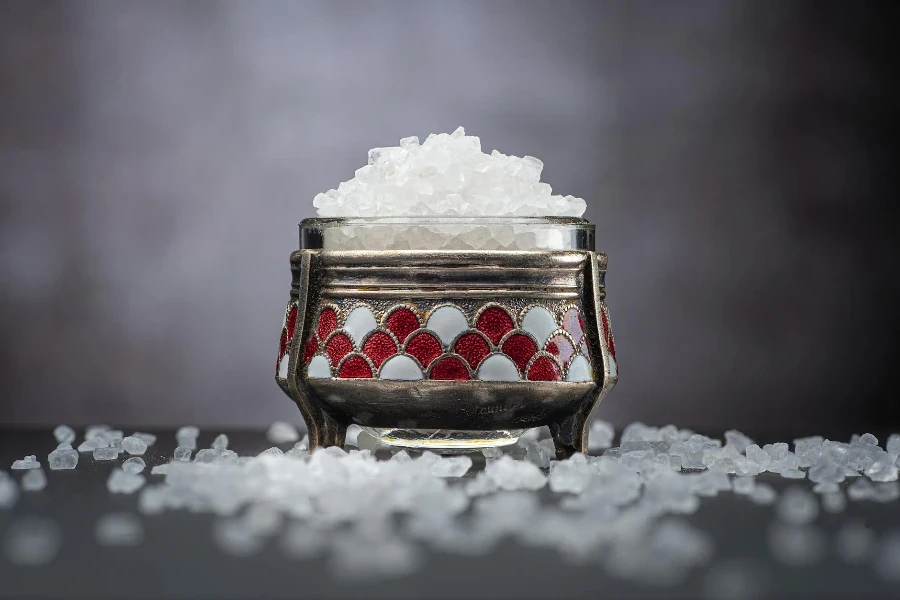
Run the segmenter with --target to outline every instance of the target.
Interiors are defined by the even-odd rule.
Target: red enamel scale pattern
[[[435,336],[428,332],[421,332],[413,335],[406,344],[406,353],[416,358],[423,367],[428,367],[433,360],[442,354],[443,350],[441,344]]]
[[[454,351],[465,359],[472,368],[476,369],[478,365],[491,351],[488,341],[481,335],[474,332],[470,332],[459,337],[454,345]]]
[[[559,381],[561,377],[560,369],[554,360],[546,356],[540,356],[533,361],[528,371],[527,376],[528,380],[535,381]]]
[[[328,340],[325,347],[325,352],[330,358],[332,365],[336,364],[346,355],[353,351],[353,343],[347,335],[343,333],[337,333]]]
[[[337,328],[337,316],[333,308],[327,307],[322,310],[319,316],[319,321],[317,331],[319,337],[322,341]]]
[[[511,316],[504,310],[497,306],[491,306],[483,311],[479,316],[475,327],[490,339],[492,343],[497,344],[503,336],[514,328],[514,323]]]
[[[520,371],[524,371],[525,367],[538,350],[536,344],[532,338],[524,334],[517,334],[510,335],[504,342],[502,348],[503,353],[510,357],[516,364]]]
[[[373,378],[372,369],[366,360],[361,355],[352,355],[345,360],[340,366],[338,374],[338,378]]]
[[[298,309],[297,305],[292,305],[288,314],[286,321],[286,327],[288,339],[292,339],[294,334],[295,327],[298,313]]]
[[[562,379],[560,364],[568,364],[576,354],[591,360],[585,338],[573,342],[568,336],[558,332],[550,337],[543,349],[547,353],[532,360],[540,349],[530,334],[516,329],[515,318],[503,307],[491,304],[478,313],[475,327],[459,336],[449,350],[454,355],[447,355],[442,343],[434,333],[423,329],[415,306],[404,304],[395,306],[384,313],[383,327],[368,334],[359,350],[344,330],[331,335],[342,324],[336,308],[328,305],[319,314],[315,332],[307,339],[304,349],[304,361],[308,364],[315,355],[327,354],[332,365],[339,365],[337,378],[371,378],[390,357],[404,354],[416,358],[423,368],[429,369],[429,379],[468,381],[485,358],[499,351],[511,358],[528,381],[557,381]],[[298,307],[291,303],[287,312],[280,342],[278,359],[279,365],[288,351],[298,317]],[[585,323],[578,308],[569,307],[563,314],[557,313],[558,324],[571,335],[582,334]],[[615,359],[615,350],[606,310],[603,306],[600,311],[603,334],[611,355]]]
[[[386,321],[386,326],[397,338],[401,343],[405,341],[408,335],[421,327],[418,316],[412,310],[402,307],[393,311],[388,317]]]
[[[280,363],[282,358],[283,358],[287,351],[288,338],[287,333],[284,329],[281,335],[279,349],[278,362]]]
[[[396,353],[398,349],[397,345],[390,335],[382,331],[375,331],[369,337],[363,345],[362,352],[366,356],[378,367],[388,358]]]
[[[319,344],[317,339],[315,336],[311,336],[308,340],[306,345],[304,357],[304,362],[307,364],[318,351]]]
[[[463,361],[459,358],[454,356],[447,356],[438,360],[435,364],[430,373],[430,379],[435,380],[451,380],[462,381],[469,380],[470,376],[467,368]]]
[[[608,317],[605,309],[600,310],[602,322],[604,338],[605,338],[609,351],[614,360],[616,358],[616,354],[614,342],[611,334]]]

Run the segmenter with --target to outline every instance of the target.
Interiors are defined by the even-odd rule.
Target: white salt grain
[[[62,544],[62,538],[59,526],[53,521],[48,519],[35,517],[27,517],[11,523],[5,537],[4,550],[8,561],[12,564],[22,566],[35,566],[50,563],[57,556]]]
[[[228,448],[229,444],[229,439],[227,435],[223,433],[217,436],[212,443],[211,448],[217,450],[224,450]]]
[[[192,450],[197,449],[197,438],[199,435],[199,429],[194,426],[183,426],[176,431],[176,444],[181,447],[186,447]]]
[[[575,453],[568,460],[552,462],[550,467],[549,482],[550,489],[555,492],[566,492],[578,494],[583,492],[587,487],[592,476],[592,469],[588,464],[585,455],[580,453]]]
[[[284,452],[280,449],[276,447],[270,447],[259,454],[258,456],[263,457],[272,457],[283,456]]]
[[[145,462],[142,458],[138,457],[132,457],[123,462],[122,469],[127,473],[131,473],[136,474],[140,473],[144,470],[146,466]]]
[[[281,421],[276,421],[271,424],[266,435],[269,442],[276,445],[281,444],[294,443],[300,439],[299,433],[293,425],[289,423]],[[354,446],[356,441],[354,438]]]
[[[131,494],[139,490],[145,484],[146,480],[142,475],[124,471],[120,468],[116,468],[111,473],[107,481],[107,488],[110,493]]]
[[[141,440],[149,447],[154,445],[157,440],[157,436],[149,433],[138,432],[134,432],[131,436]]]
[[[104,438],[100,436],[95,436],[87,439],[78,446],[77,451],[80,452],[92,452],[98,448],[104,448],[108,446],[108,445]]]
[[[40,462],[37,460],[35,455],[29,455],[24,457],[24,459],[14,461],[11,466],[11,470],[21,470],[36,469],[40,467]]]
[[[755,444],[753,440],[739,431],[735,430],[730,430],[725,432],[724,436],[727,444],[735,448],[738,453],[743,453],[748,446]]]
[[[28,470],[23,476],[21,482],[22,489],[27,492],[36,491],[40,491],[46,488],[47,484],[47,478],[43,470],[39,468]]]
[[[93,459],[98,461],[115,460],[118,458],[119,451],[117,449],[110,447],[104,447],[100,448],[96,448],[93,452]]]
[[[872,481],[883,482],[898,481],[898,469],[893,463],[886,460],[876,460],[866,467],[864,471],[865,475],[869,477]]]
[[[101,516],[95,525],[95,539],[99,545],[111,547],[133,547],[139,545],[144,537],[144,529],[141,520],[135,515],[128,513],[112,513]]]
[[[596,451],[610,448],[613,444],[615,433],[613,425],[605,421],[597,419],[591,422],[589,430],[588,447],[589,451]]]
[[[70,427],[66,425],[58,425],[53,432],[55,439],[60,443],[65,442],[70,443],[75,440],[76,434],[74,430]]]
[[[176,461],[189,461],[192,453],[192,451],[190,448],[179,446],[174,450],[173,456]]]
[[[48,455],[48,465],[51,470],[62,470],[75,469],[79,459],[79,453],[70,447],[55,450]]]
[[[481,452],[484,457],[488,459],[495,459],[499,458],[504,455],[502,448],[496,447],[488,447],[482,449]]]
[[[540,489],[546,485],[547,479],[538,467],[528,462],[517,461],[506,455],[487,464],[484,471],[497,485],[500,489],[512,491],[521,489],[530,490]]]

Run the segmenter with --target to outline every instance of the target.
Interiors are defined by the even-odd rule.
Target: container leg
[[[549,428],[554,444],[558,460],[565,460],[577,452],[588,453],[587,417],[580,412],[550,423]]]

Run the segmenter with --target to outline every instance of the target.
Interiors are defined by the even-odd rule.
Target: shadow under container
[[[560,459],[587,450],[587,424],[591,410],[617,382],[615,350],[605,298],[606,255],[594,250],[594,225],[578,218],[380,218],[306,219],[300,225],[300,249],[291,254],[292,284],[284,320],[276,368],[276,382],[297,404],[308,427],[310,451],[320,446],[342,446],[348,424],[357,424],[385,444],[443,452],[462,452],[512,444],[529,428],[548,425]]]

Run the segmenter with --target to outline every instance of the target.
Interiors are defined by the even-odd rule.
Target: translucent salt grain
[[[738,453],[743,453],[747,447],[755,443],[753,440],[739,431],[735,430],[730,430],[725,432],[724,436],[727,445],[734,447]]]
[[[835,536],[835,550],[843,561],[853,564],[857,564],[866,560],[875,542],[875,533],[861,521],[851,521],[844,524]]]
[[[123,462],[122,469],[127,473],[133,473],[135,474],[140,473],[144,470],[146,466],[145,462],[142,458],[138,457],[132,457]]]
[[[151,475],[167,475],[170,470],[170,463],[153,466],[150,472]]]
[[[732,481],[734,494],[746,495],[751,493],[755,486],[755,478],[751,476],[746,476],[742,477],[737,477]]]
[[[141,520],[135,515],[128,513],[112,513],[101,516],[95,525],[95,539],[99,545],[111,547],[131,547],[139,545],[144,537],[144,529]]]
[[[4,542],[4,553],[8,561],[12,564],[20,566],[33,566],[42,565],[52,562],[57,555],[62,545],[62,538],[59,526],[50,519],[34,517],[26,517],[11,524],[6,534]]]
[[[587,487],[592,475],[592,469],[588,464],[585,455],[580,453],[575,453],[569,459],[562,461],[555,461],[551,463],[549,478],[550,489],[555,492],[566,492],[578,494],[583,492]]]
[[[117,460],[119,452],[117,449],[110,447],[102,447],[100,448],[96,448],[93,452],[93,459],[98,461],[113,460]]]
[[[0,510],[11,508],[17,502],[19,495],[19,491],[17,483],[13,478],[3,471],[0,471]]]
[[[589,451],[594,451],[603,450],[612,447],[614,440],[615,432],[613,424],[597,419],[591,422],[589,430],[588,445]]]
[[[157,436],[153,434],[141,432],[134,432],[131,437],[137,438],[143,441],[148,447],[153,446],[156,442]]]
[[[748,496],[750,500],[759,505],[770,505],[776,500],[777,494],[773,488],[769,485],[764,483],[756,483],[753,489]]]
[[[35,455],[29,455],[24,457],[24,459],[14,461],[11,466],[11,470],[21,470],[36,469],[40,467],[40,462],[37,460]]]
[[[300,439],[299,434],[294,426],[289,423],[281,421],[276,421],[271,424],[266,435],[269,442],[273,444],[281,444],[294,443]]]
[[[139,456],[143,454],[147,451],[147,442],[139,438],[129,435],[128,437],[122,440],[122,449],[129,454]]]
[[[176,461],[189,461],[192,453],[191,449],[187,447],[179,446],[174,450],[173,456]]]
[[[798,469],[788,469],[781,472],[781,477],[788,479],[802,479],[806,478],[806,472]]]
[[[790,525],[805,525],[814,521],[818,515],[819,511],[819,506],[817,498],[801,487],[790,487],[783,492],[775,508],[776,514],[782,521]]]
[[[815,527],[808,525],[788,525],[774,522],[768,531],[768,540],[770,549],[775,559],[788,566],[795,567],[808,566],[818,562],[825,556],[826,543],[825,536]]]
[[[80,452],[93,452],[95,449],[108,447],[108,445],[104,438],[96,436],[91,438],[87,439],[78,446],[77,451]]]
[[[74,469],[77,465],[79,458],[79,453],[70,447],[53,450],[48,456],[48,465],[51,470],[61,470]]]
[[[85,428],[85,440],[89,440],[96,437],[99,437],[105,440],[104,434],[111,429],[110,426],[106,425],[99,424],[97,425],[90,425]]]
[[[284,452],[280,449],[276,447],[270,447],[259,454],[258,456],[263,457],[272,457],[283,456]]]
[[[504,456],[487,464],[484,471],[497,485],[500,489],[512,491],[521,489],[530,490],[540,489],[546,485],[547,479],[538,467],[528,462],[516,461],[508,456]]]
[[[503,454],[503,450],[498,447],[488,447],[481,450],[483,456],[488,459],[495,459],[500,458]]]
[[[192,450],[197,449],[197,438],[199,435],[199,429],[194,426],[183,426],[176,431],[176,444],[181,447],[186,447]]]
[[[217,450],[223,450],[228,449],[229,443],[229,439],[227,435],[223,433],[216,436],[211,445],[211,448]]]
[[[203,463],[208,464],[214,462],[220,455],[220,451],[216,449],[200,449],[196,454],[193,462],[198,463]]]
[[[74,430],[70,427],[66,425],[58,425],[53,432],[56,441],[60,443],[64,442],[71,443],[75,440],[76,434]]]
[[[877,437],[870,433],[865,433],[858,438],[857,443],[861,445],[876,446],[878,445],[878,441]]]
[[[431,465],[430,472],[433,477],[450,478],[462,477],[472,466],[472,459],[467,456],[452,456],[440,459]]]
[[[896,433],[892,433],[887,439],[885,448],[889,455],[895,462],[900,454],[900,434]]]
[[[872,481],[883,482],[897,481],[898,477],[898,468],[892,463],[887,461],[877,460],[865,468],[864,472]]]
[[[47,478],[42,468],[28,470],[22,477],[21,484],[23,491],[29,492],[34,491],[40,491],[46,488],[47,484]]]
[[[146,480],[142,475],[133,473],[126,472],[120,468],[116,468],[111,473],[107,481],[107,488],[110,493],[131,494],[139,490],[145,484]]]

